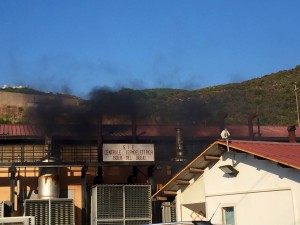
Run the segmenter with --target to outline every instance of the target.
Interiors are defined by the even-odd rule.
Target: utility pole
[[[297,118],[298,126],[300,126],[299,111],[298,101],[298,97],[297,90],[298,92],[297,82],[295,82],[294,87],[295,94],[296,104],[297,114]]]

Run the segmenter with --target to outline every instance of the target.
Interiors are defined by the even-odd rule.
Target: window
[[[223,224],[230,225],[235,225],[234,211],[234,207],[224,207],[222,208]]]

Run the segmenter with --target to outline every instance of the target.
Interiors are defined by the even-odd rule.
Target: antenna
[[[294,85],[295,98],[296,102],[297,118],[298,126],[300,126],[299,110],[298,101],[298,97],[297,90],[298,92],[297,82],[295,82]]]
[[[211,221],[213,217],[218,209],[221,203],[219,203],[217,207],[211,217],[209,221]]]

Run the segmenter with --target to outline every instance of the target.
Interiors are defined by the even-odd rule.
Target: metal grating
[[[0,201],[0,218],[4,217],[4,201]]]
[[[85,146],[77,145],[75,146],[61,146],[60,153],[60,158],[62,162],[97,162],[98,160],[98,148],[97,146],[89,145]]]
[[[35,216],[36,220],[36,225],[45,225],[49,223],[49,202],[46,200],[31,200],[27,199],[26,201],[25,199],[25,216]]]
[[[73,200],[71,199],[53,199],[50,201],[51,207],[51,225],[69,225],[74,224],[74,211]]]
[[[112,219],[110,218],[119,219],[123,219],[124,215],[123,214],[123,187],[121,186],[102,186],[98,188],[97,199],[101,200],[97,202],[97,218],[106,219]]]
[[[103,222],[99,221],[98,220],[97,225],[123,225],[123,221],[116,222],[116,221],[111,222],[107,221],[101,221]]]
[[[150,220],[136,220],[128,221],[129,220],[125,221],[125,225],[138,225],[147,224],[152,223],[148,221]]]
[[[26,216],[28,217],[23,216],[25,217],[6,217],[0,218],[0,224],[3,225],[35,225],[35,218],[31,216]]]
[[[46,200],[42,199],[34,200],[28,199],[26,200],[25,201],[25,215],[28,216],[35,216],[36,220],[36,225],[73,225],[74,223],[74,204],[72,199],[52,199]]]
[[[149,186],[133,186],[129,185],[124,187],[125,189],[125,212],[126,218],[148,218],[152,215],[150,215],[151,209],[151,205],[150,201],[146,201],[151,197]]]
[[[151,185],[99,185],[94,187],[92,191],[92,199],[91,220],[93,225],[135,225],[146,224],[151,223],[152,219],[151,210]]]
[[[172,222],[176,222],[176,207],[174,203],[172,203],[173,207],[171,207],[171,220]]]

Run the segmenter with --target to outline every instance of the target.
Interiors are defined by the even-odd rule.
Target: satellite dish
[[[229,131],[225,128],[221,133],[220,136],[221,134],[222,139],[228,139],[230,135]]]

